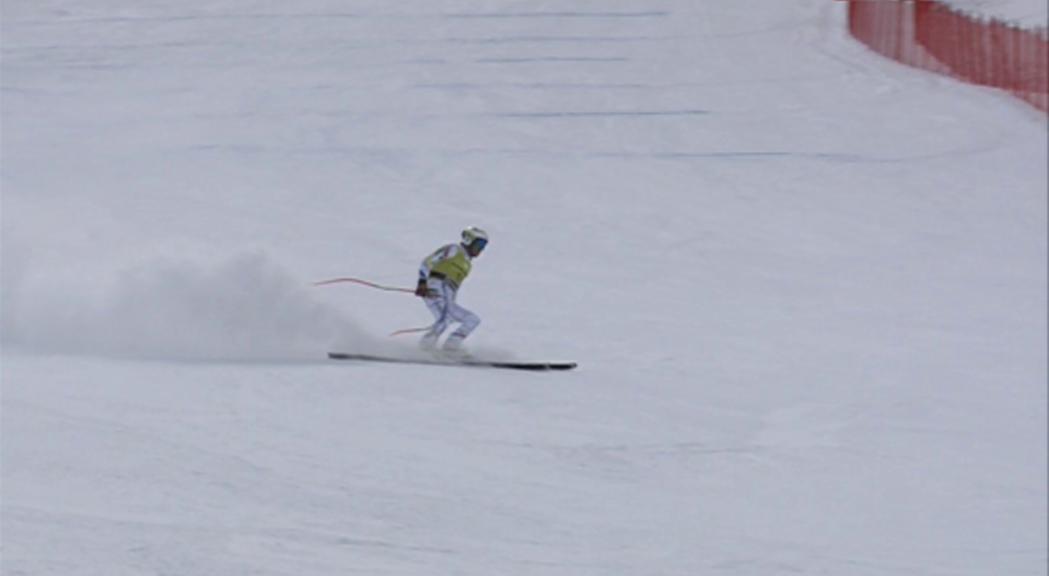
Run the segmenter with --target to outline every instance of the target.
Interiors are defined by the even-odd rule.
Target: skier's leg
[[[427,349],[431,349],[435,348],[438,340],[442,334],[447,328],[452,319],[449,313],[449,304],[453,301],[449,297],[448,291],[443,283],[431,283],[430,287],[435,296],[424,300],[426,305],[435,318],[435,322],[430,328],[422,337],[419,344],[421,348]]]
[[[448,304],[447,315],[454,321],[459,322],[459,326],[446,340],[444,347],[453,350],[461,348],[463,342],[480,323],[480,318],[475,313],[460,306],[452,300]]]

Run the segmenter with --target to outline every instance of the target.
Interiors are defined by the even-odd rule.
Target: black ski
[[[338,360],[346,360],[441,366],[454,366],[509,369],[533,371],[561,371],[574,369],[578,366],[575,362],[528,362],[506,361],[487,361],[474,359],[452,360],[454,359],[399,358],[364,354],[329,352],[328,358]]]

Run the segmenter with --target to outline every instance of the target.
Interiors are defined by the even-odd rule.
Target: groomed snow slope
[[[1044,575],[1046,571],[1046,117],[999,93],[886,62],[845,37],[841,3],[820,0],[488,1],[8,0],[3,3],[3,148],[2,571],[5,576],[426,574],[497,575]],[[344,275],[410,287],[420,258],[471,223],[488,228],[493,239],[459,298],[484,318],[471,343],[479,356],[578,360],[574,373],[540,374],[328,362],[327,349],[409,349],[384,334],[430,319],[414,297],[346,285],[314,288],[313,281]]]

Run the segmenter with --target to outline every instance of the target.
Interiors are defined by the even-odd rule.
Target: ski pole
[[[344,277],[346,278],[338,278],[315,282],[313,286],[322,286],[340,283],[353,283],[381,290],[410,293],[414,295],[415,291],[410,289],[395,287],[381,285],[357,278]],[[389,335],[391,337],[407,334],[422,332],[429,330],[431,326],[403,329],[394,332]]]
[[[314,283],[314,286],[321,286],[339,283],[353,283],[381,290],[409,293],[414,294],[415,290],[398,287],[386,286],[356,278],[345,277],[326,280]]]
[[[388,336],[393,337],[400,335],[422,332],[429,330],[432,326],[425,326],[427,327],[415,328],[411,328],[398,330],[394,332]]]

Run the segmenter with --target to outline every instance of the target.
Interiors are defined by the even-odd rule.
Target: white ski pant
[[[474,313],[458,305],[455,300],[457,292],[450,284],[439,279],[431,278],[427,283],[433,296],[425,299],[426,305],[435,318],[435,322],[422,338],[422,346],[434,346],[445,330],[453,323],[459,323],[458,327],[447,339],[445,345],[454,347],[459,345],[480,323],[480,318]]]

